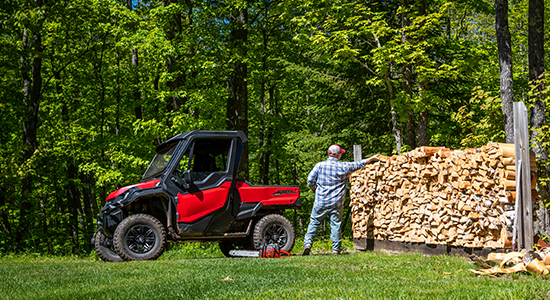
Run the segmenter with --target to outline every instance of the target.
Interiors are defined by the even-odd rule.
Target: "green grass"
[[[0,257],[0,299],[276,299],[487,299],[550,299],[550,275],[546,277],[527,274],[517,274],[500,277],[478,277],[468,271],[473,265],[464,258],[445,256],[424,256],[416,254],[392,255],[376,252],[358,252],[335,256],[323,254],[330,242],[320,242],[313,246],[314,255],[305,257],[293,256],[286,259],[235,258],[231,259],[223,258],[217,248],[198,244],[188,244],[175,247],[156,261],[113,263],[100,262],[93,254],[88,258],[59,258],[34,255]],[[298,244],[294,252],[299,252],[302,246]],[[228,277],[232,280],[222,280]]]

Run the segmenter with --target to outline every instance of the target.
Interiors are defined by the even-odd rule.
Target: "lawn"
[[[284,259],[238,258],[223,258],[215,247],[201,247],[199,243],[192,246],[177,247],[166,253],[157,261],[115,263],[103,263],[93,256],[89,258],[50,258],[30,255],[22,256],[5,256],[0,259],[0,299],[276,299],[492,299],[550,299],[550,275],[546,277],[527,274],[516,274],[499,277],[479,277],[468,271],[473,266],[466,258],[446,256],[424,256],[417,254],[394,255],[377,252],[356,252],[335,256],[315,252],[310,257],[294,256]]]

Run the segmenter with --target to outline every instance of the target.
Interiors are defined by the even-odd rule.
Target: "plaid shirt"
[[[315,188],[315,204],[324,207],[333,207],[331,206],[341,207],[344,203],[347,180],[353,172],[365,166],[367,162],[364,160],[357,162],[340,162],[337,158],[329,157],[326,161],[318,162],[308,176],[307,185],[311,188]]]

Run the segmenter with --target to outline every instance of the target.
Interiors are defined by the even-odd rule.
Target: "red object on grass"
[[[535,245],[538,251],[539,250],[545,248],[550,247],[550,244],[549,244],[543,240],[538,236],[536,236],[534,237]]]

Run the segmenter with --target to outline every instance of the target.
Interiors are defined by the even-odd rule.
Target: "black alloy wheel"
[[[284,216],[276,214],[271,214],[263,217],[256,225],[254,230],[253,239],[254,249],[259,250],[262,245],[268,246],[277,244],[281,249],[290,253],[290,252],[294,246],[295,240],[295,233],[292,224]]]
[[[269,245],[269,244],[273,244],[284,245],[287,243],[288,239],[288,235],[283,226],[279,224],[275,223],[274,223],[265,229],[264,234],[265,243]]]
[[[135,253],[141,254],[149,252],[154,246],[156,241],[156,237],[154,231],[149,227],[145,225],[136,225],[131,228],[127,233],[125,237],[128,248]]]
[[[124,219],[116,228],[113,239],[115,250],[124,261],[141,260],[152,260],[156,259],[164,252],[166,244],[166,230],[160,221],[151,215],[143,214],[135,214]]]

